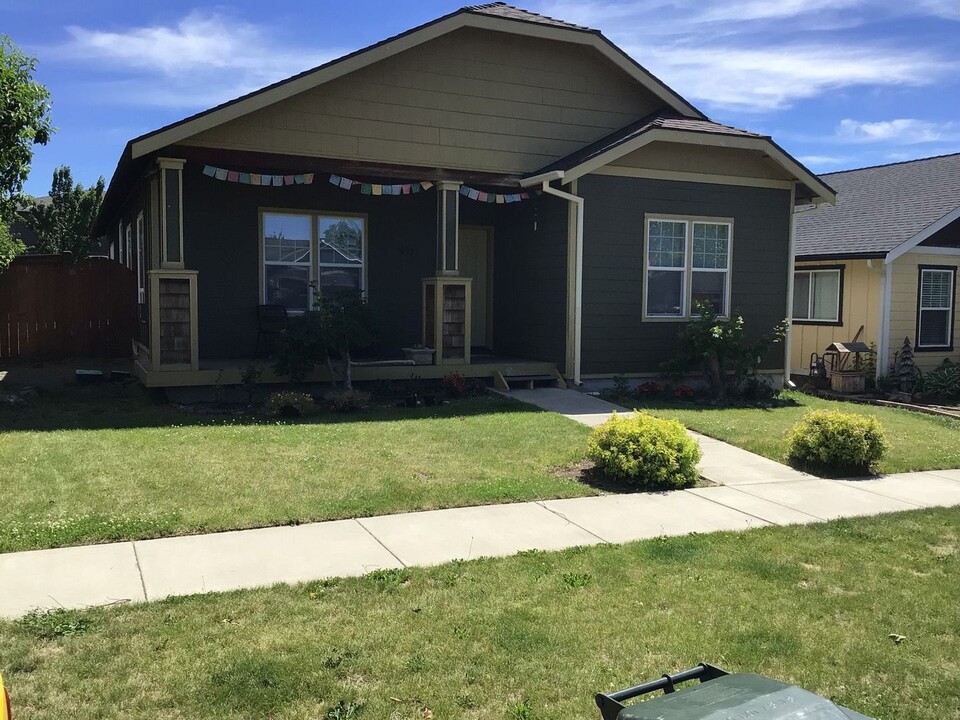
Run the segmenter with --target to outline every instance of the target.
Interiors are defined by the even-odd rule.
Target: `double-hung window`
[[[794,291],[792,319],[801,323],[820,324],[840,324],[841,317],[842,268],[798,269],[794,275]]]
[[[916,348],[921,349],[948,349],[952,347],[953,333],[955,282],[956,269],[952,267],[928,267],[920,266],[919,277]]]
[[[263,287],[263,303],[281,305],[293,312],[302,312],[312,309],[314,291],[329,297],[345,291],[364,291],[365,220],[361,217],[311,213],[263,212],[262,217]]]
[[[728,222],[691,219],[661,218],[648,218],[647,222],[646,261],[645,316],[649,318],[687,318],[696,314],[697,303],[710,304],[718,315],[725,316],[729,314],[731,245],[732,241],[732,223]]]

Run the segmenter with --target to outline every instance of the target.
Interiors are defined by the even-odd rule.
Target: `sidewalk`
[[[960,504],[960,470],[912,473],[865,480],[824,480],[800,473],[715,440],[703,439],[705,473],[724,485],[665,493],[638,493],[463,508],[102,545],[0,554],[0,617],[17,617],[35,608],[78,608],[334,577],[362,575],[376,569],[435,564],[484,556],[505,556],[529,549],[556,550],[573,546],[625,542],[654,537],[812,522],[919,508]],[[548,390],[510,393],[539,405],[552,404],[569,416],[595,424],[615,406],[572,391]]]

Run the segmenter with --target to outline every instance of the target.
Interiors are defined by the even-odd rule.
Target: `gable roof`
[[[837,205],[799,211],[795,217],[797,258],[839,257],[893,258],[900,248],[918,244],[942,227],[960,208],[960,153],[826,174],[821,176],[837,190]]]
[[[577,25],[534,13],[499,2],[468,6],[372,45],[140,136],[128,143],[130,158],[136,159],[210,128],[298,94],[461,28],[471,27],[576,43],[591,46],[680,115],[704,119],[705,115],[644,68],[595,29]]]
[[[833,189],[780,147],[769,137],[712,121],[704,118],[691,118],[667,111],[658,111],[636,121],[542,168],[530,176],[537,177],[561,170],[565,184],[652,142],[660,140],[688,141],[706,145],[742,147],[763,151],[800,181],[808,191],[801,196],[807,200],[819,199],[831,203],[836,198]]]

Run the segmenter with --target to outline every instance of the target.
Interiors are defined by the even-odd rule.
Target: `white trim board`
[[[790,190],[796,185],[794,181],[750,177],[657,169],[639,168],[623,166],[609,165],[593,170],[590,174],[599,175],[697,183],[729,185],[747,187],[757,187]]]
[[[565,183],[595,171],[622,157],[651,143],[659,141],[728,148],[758,150],[765,153],[801,182],[815,191],[821,200],[831,203],[836,203],[836,194],[814,175],[805,169],[796,161],[775,145],[771,139],[764,137],[725,135],[661,128],[653,128],[642,133],[634,138],[597,155],[564,172],[563,181]]]
[[[460,11],[451,15],[415,28],[400,36],[369,47],[212,109],[167,128],[163,128],[131,141],[131,158],[135,159],[227,122],[314,88],[457,30],[467,27],[577,44],[591,47],[674,110],[687,117],[704,118],[703,114],[676,94],[667,86],[633,61],[598,32],[542,25]]]
[[[920,231],[910,238],[888,252],[885,258],[885,263],[889,264],[904,254],[912,250],[916,250],[917,246],[937,232],[944,228],[955,221],[960,220],[960,205],[952,211],[946,214]],[[924,248],[921,252],[926,252],[933,248]],[[954,254],[944,252],[934,254]],[[941,250],[949,250],[949,248],[944,248]]]

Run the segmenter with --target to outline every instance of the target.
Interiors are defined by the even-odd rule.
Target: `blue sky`
[[[609,38],[715,120],[768,134],[818,173],[960,151],[960,0],[529,0],[515,5],[601,29]],[[54,123],[60,130],[49,145],[38,149],[26,190],[38,196],[47,193],[54,167],[69,164],[75,179],[89,185],[102,173],[108,180],[127,139],[457,9],[462,1],[309,0],[239,1],[221,5],[170,0],[166,3],[57,0],[31,2],[0,0],[0,30],[41,61],[37,76],[52,92]]]

